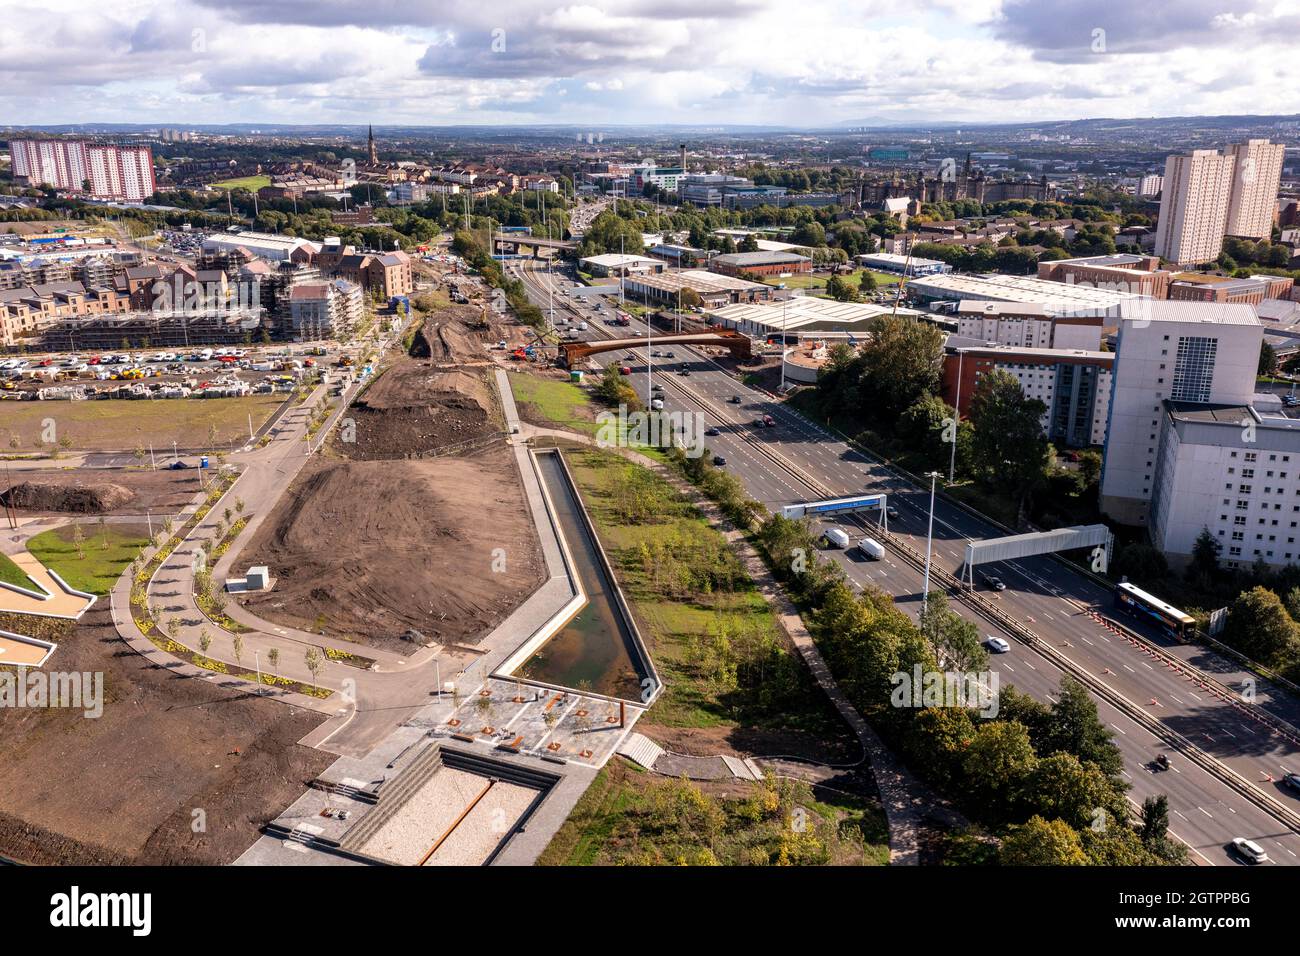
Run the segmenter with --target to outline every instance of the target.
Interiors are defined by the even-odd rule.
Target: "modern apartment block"
[[[1257,561],[1277,567],[1300,559],[1300,422],[1275,413],[1263,412],[1249,404],[1200,404],[1165,401],[1148,530],[1153,544],[1162,550],[1174,564],[1185,564],[1202,529],[1208,529],[1222,547],[1220,558],[1228,568],[1245,567]]]
[[[955,314],[958,322],[958,335],[987,343],[1023,348],[1100,350],[1104,321],[1101,315],[1066,316],[1054,314],[1046,305],[975,300],[964,300],[959,303]]]
[[[966,346],[949,344],[945,349],[942,371],[942,397],[965,417],[982,378],[993,370],[1003,371],[1017,379],[1026,398],[1041,400],[1047,408],[1041,418],[1042,429],[1049,439],[1061,445],[1080,447],[1104,444],[1111,395],[1114,354],[1094,350],[1021,347],[1013,345]]]
[[[1119,522],[1147,526],[1167,401],[1198,404],[1245,405],[1251,404],[1264,329],[1250,305],[1154,300],[1141,315],[1122,319],[1120,325],[1101,483],[1100,510]]]
[[[1214,260],[1220,254],[1226,226],[1236,160],[1234,154],[1224,155],[1215,150],[1195,150],[1188,154],[1168,156],[1155,243],[1155,253],[1165,259],[1178,264],[1195,264]]]
[[[1236,158],[1225,232],[1230,236],[1255,239],[1265,239],[1271,236],[1285,153],[1284,144],[1273,144],[1265,139],[1252,139],[1244,143],[1228,146],[1228,154]]]
[[[42,139],[16,139],[10,141],[13,174],[34,185],[47,185],[60,190],[87,194],[92,198],[141,203],[156,191],[151,148],[147,146],[113,145],[80,140]]]

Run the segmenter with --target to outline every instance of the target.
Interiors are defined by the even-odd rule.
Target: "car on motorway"
[[[671,351],[666,351],[664,357],[671,359],[675,359],[675,352]]]
[[[1300,773],[1288,771],[1284,774],[1283,781],[1287,787],[1295,791],[1300,792]]]
[[[998,591],[1004,591],[1006,588],[1006,584],[1001,578],[996,575],[987,573],[981,573],[981,579],[982,583],[991,590]]]
[[[721,433],[720,429],[715,426],[711,426],[705,430],[704,434],[708,437],[715,437],[720,435]]]
[[[1242,837],[1235,837],[1228,846],[1242,859],[1252,865],[1269,862],[1269,858],[1263,848],[1253,841]]]
[[[739,395],[732,395],[727,401],[731,404],[741,404],[741,399]]]
[[[631,375],[631,368],[625,365],[624,366],[620,366],[619,371],[621,375]]]
[[[888,519],[893,520],[897,520],[899,517],[899,513],[896,507],[891,505],[886,507],[885,511]]]
[[[664,407],[664,403],[662,399],[658,398],[654,398],[651,402],[651,410],[661,411]]]
[[[682,377],[687,377],[690,375],[690,371],[684,368],[679,370],[677,374]]]
[[[768,427],[766,420],[762,417],[754,420],[754,427],[759,428],[764,428]]]
[[[652,392],[664,392],[664,386],[659,383],[655,383],[652,387]]]
[[[713,465],[720,467],[725,466],[727,462],[724,456],[718,455],[714,455],[712,459]]]
[[[1006,639],[996,635],[988,635],[983,643],[991,652],[999,654],[1010,652],[1010,644]]]

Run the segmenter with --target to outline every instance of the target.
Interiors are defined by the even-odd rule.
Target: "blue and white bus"
[[[1153,623],[1169,636],[1185,643],[1193,638],[1195,628],[1195,620],[1179,609],[1124,581],[1116,586],[1114,594],[1117,608],[1133,617]]]

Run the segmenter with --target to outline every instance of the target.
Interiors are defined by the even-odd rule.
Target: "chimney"
[[[686,169],[686,144],[679,144],[679,165],[685,175]]]

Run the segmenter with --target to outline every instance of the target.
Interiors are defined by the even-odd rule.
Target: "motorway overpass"
[[[548,249],[556,251],[574,251],[577,247],[577,241],[553,239],[517,233],[502,233],[498,232],[493,234],[494,252],[509,250],[517,254],[521,248],[531,248],[535,256],[542,249]]]

